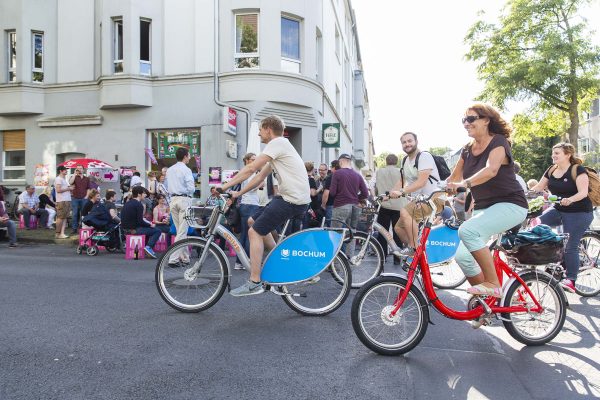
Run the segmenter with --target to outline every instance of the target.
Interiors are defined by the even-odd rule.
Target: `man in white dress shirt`
[[[184,218],[185,212],[191,205],[192,196],[195,190],[194,181],[191,169],[187,165],[190,159],[189,150],[180,146],[176,152],[177,163],[169,168],[168,168],[166,176],[168,184],[167,188],[171,197],[170,208],[171,214],[177,233],[175,241],[184,240],[187,236],[188,225]],[[169,259],[169,264],[189,263],[189,254],[186,248],[180,251],[174,252]]]

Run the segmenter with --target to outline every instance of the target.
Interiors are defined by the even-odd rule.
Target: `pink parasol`
[[[79,165],[80,165],[87,169],[90,168],[104,168],[109,169],[107,168],[113,169],[114,167],[107,163],[103,161],[95,159],[85,158],[81,158],[77,159],[72,159],[59,164],[59,166],[64,166],[68,168],[74,168]]]

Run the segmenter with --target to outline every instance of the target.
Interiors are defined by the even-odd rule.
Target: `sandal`
[[[490,296],[498,298],[501,298],[503,294],[502,292],[502,288],[498,287],[491,288],[491,287],[484,286],[483,284],[479,284],[474,286],[470,287],[466,290],[469,294],[476,295],[481,295]]]

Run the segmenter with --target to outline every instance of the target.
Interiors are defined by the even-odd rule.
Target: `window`
[[[3,180],[26,180],[25,161],[25,131],[4,131],[2,135],[3,143],[2,168],[3,174],[2,176]]]
[[[39,32],[32,32],[32,48],[33,52],[32,57],[33,58],[32,65],[32,82],[43,82],[44,78],[43,64],[44,48],[43,33]]]
[[[140,19],[140,75],[151,75],[151,21],[146,19]]]
[[[323,83],[323,45],[322,34],[317,27],[316,34],[316,58],[315,56],[316,62],[316,80],[321,83]]]
[[[123,23],[122,19],[113,19],[113,54],[114,72],[115,74],[123,72]]]
[[[257,12],[252,14],[238,14],[235,16],[236,20],[235,45],[235,69],[250,68],[259,68],[259,51],[258,20],[258,16]]]
[[[9,31],[7,39],[8,47],[8,82],[16,82],[17,79],[16,74],[17,59],[16,46],[16,31]]]
[[[281,67],[284,72],[291,72],[300,73],[301,62],[300,57],[300,21],[286,17],[281,17]]]
[[[336,86],[336,105],[335,103],[336,110],[339,114],[340,110],[340,91],[337,85]]]

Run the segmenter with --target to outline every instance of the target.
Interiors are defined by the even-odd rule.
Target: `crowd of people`
[[[413,255],[417,244],[418,225],[432,210],[425,205],[407,201],[405,194],[430,194],[437,190],[440,174],[433,156],[419,149],[417,133],[405,132],[399,138],[406,159],[401,163],[396,155],[387,155],[385,166],[377,170],[375,176],[364,177],[353,169],[352,156],[343,153],[328,165],[302,161],[300,155],[283,135],[285,124],[278,116],[270,116],[261,121],[259,135],[265,147],[261,154],[248,153],[243,157],[244,167],[220,189],[231,190],[230,206],[236,217],[223,219],[238,235],[243,248],[250,256],[251,272],[249,281],[231,293],[242,296],[261,292],[260,269],[264,249],[274,247],[272,232],[276,232],[289,217],[294,219],[293,229],[320,225],[323,217],[327,226],[357,227],[362,208],[377,194],[389,193],[389,200],[383,203],[377,222],[392,231],[395,242],[404,250],[393,254],[395,264]],[[519,224],[527,217],[528,205],[525,195],[527,190],[557,194],[563,199],[541,216],[541,222],[553,226],[562,225],[570,237],[564,259],[567,276],[561,283],[567,290],[573,290],[578,268],[577,247],[579,240],[593,219],[592,204],[588,196],[589,179],[571,143],[559,143],[552,148],[553,163],[539,180],[531,179],[526,183],[519,175],[520,165],[514,160],[511,149],[511,127],[492,106],[478,103],[468,108],[461,120],[470,140],[462,149],[459,160],[447,180],[447,187],[453,196],[434,200],[439,221],[454,215],[463,222],[459,230],[460,244],[455,258],[472,286],[467,291],[473,294],[499,297],[502,293],[486,243],[493,236]],[[69,238],[65,233],[67,217],[72,214],[72,234],[81,226],[93,225],[100,214],[112,224],[120,224],[124,232],[147,235],[146,254],[156,257],[152,249],[162,232],[181,241],[189,231],[183,216],[194,194],[194,177],[188,165],[190,154],[184,147],[176,151],[177,164],[158,173],[150,172],[145,186],[138,171],[134,174],[120,214],[114,203],[116,193],[108,190],[105,201],[101,201],[97,182],[85,175],[83,166],[77,166],[73,175],[66,181],[66,167],[58,167],[53,191],[49,188],[37,197],[29,184],[20,196],[18,214],[23,216],[25,229],[29,229],[30,216],[36,215],[42,228],[55,229],[57,239]],[[6,227],[11,247],[16,246],[15,223],[8,218],[4,204],[0,200],[0,227]],[[223,205],[217,187],[212,187],[206,205]],[[169,259],[170,264],[189,263],[189,256],[184,249]],[[385,239],[379,238],[383,248],[388,249]],[[243,268],[238,258],[235,269]],[[458,188],[464,188],[468,191],[457,193]]]

